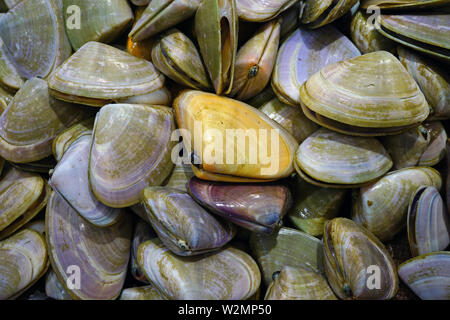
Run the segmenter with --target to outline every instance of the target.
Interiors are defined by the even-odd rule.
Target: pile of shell
[[[393,299],[404,284],[422,299],[450,299],[450,252],[446,251],[450,242],[450,146],[445,127],[450,116],[450,0],[306,0],[107,0],[0,0],[0,300],[34,296],[45,285],[45,298],[74,299]],[[387,248],[406,234],[410,253],[399,261]]]

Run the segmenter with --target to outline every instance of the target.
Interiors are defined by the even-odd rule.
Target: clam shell
[[[177,164],[171,174],[165,186],[169,187],[183,191],[188,192],[187,184],[191,178],[195,176],[195,175],[192,169],[191,165],[181,164]]]
[[[156,42],[152,50],[152,60],[157,68],[167,76],[178,83],[191,88],[201,90],[209,90],[211,86],[202,61],[194,43],[190,39],[177,29],[171,29],[160,35],[160,39]]]
[[[360,10],[354,14],[351,21],[350,32],[351,38],[353,42],[363,54],[383,50],[395,53],[396,43],[393,41],[385,37],[380,33],[378,31],[374,23],[369,21],[369,15],[364,12]]]
[[[45,221],[42,219],[38,220],[34,220],[29,222],[24,225],[22,229],[29,229],[37,232],[43,236],[45,235]]]
[[[48,88],[45,81],[37,78],[34,78],[27,81],[17,93],[5,111],[0,115],[0,155],[8,161],[19,163],[23,163],[36,161],[44,159],[52,154],[52,143],[57,134],[77,122],[81,120],[84,115],[83,110],[78,108],[74,105],[58,101],[49,96]]]
[[[94,123],[95,118],[89,118],[82,121],[66,129],[56,136],[52,144],[52,152],[54,157],[56,161],[60,161],[64,154],[77,139],[85,135],[91,135]]]
[[[143,272],[140,268],[137,261],[137,254],[139,246],[146,241],[156,237],[156,235],[154,231],[146,220],[139,219],[135,224],[134,233],[131,245],[131,273],[134,278],[139,281],[145,283],[149,283],[145,276]],[[144,208],[144,215],[147,216]]]
[[[186,256],[196,255],[217,250],[229,242],[235,236],[235,230],[230,223],[220,221],[206,211],[190,197],[188,193],[179,190],[166,187],[147,187],[142,191],[141,198],[141,202],[147,212],[147,216],[157,234],[165,246],[177,255]]]
[[[197,178],[192,178],[188,185],[190,195],[200,204],[210,211],[234,223],[251,231],[258,232],[271,233],[281,225],[281,221],[284,215],[291,205],[291,195],[289,189],[281,185],[263,185],[251,184],[223,183],[213,182],[201,180]]]
[[[75,51],[81,47],[86,43],[90,41],[96,41],[106,43],[114,41],[131,23],[133,19],[133,14],[127,0],[92,1],[88,0],[77,0],[76,4],[79,8],[81,13],[80,15],[79,28],[66,27],[67,35],[72,46]],[[65,14],[66,24],[73,13],[67,9],[75,3],[71,0],[62,0]]]
[[[154,286],[150,285],[146,286],[138,287],[124,289],[121,294],[120,299],[121,300],[166,300],[157,290]]]
[[[52,267],[64,287],[73,299],[91,300],[103,300],[114,299],[119,296],[125,279],[130,252],[130,243],[132,228],[130,216],[122,215],[122,219],[110,227],[100,228],[88,223],[75,212],[64,199],[54,192],[48,203],[46,214],[46,238]],[[79,270],[79,289],[73,281],[77,269]]]
[[[294,152],[297,147],[297,142],[289,133],[259,110],[239,101],[207,93],[196,91],[185,91],[174,101],[174,106],[177,122],[182,134],[184,143],[188,152],[194,158],[194,165],[211,175],[198,175],[195,168],[194,172],[198,177],[212,180],[227,181],[226,177],[234,177],[248,179],[245,181],[279,179],[290,175],[293,171],[293,164]],[[249,147],[237,148],[236,155],[234,149],[226,148],[218,142],[227,136],[226,141],[229,145],[235,143],[234,137],[229,137],[232,133],[249,135]],[[268,152],[267,145],[270,145],[273,151]],[[258,148],[256,150],[246,151],[252,148]],[[238,139],[238,143],[242,143],[242,139]],[[217,140],[212,141],[215,135]],[[274,151],[278,146],[278,152]]]
[[[401,264],[398,269],[399,276],[417,296],[424,300],[450,300],[450,252],[446,251],[442,251],[425,254],[411,259]]]
[[[26,163],[17,163],[9,162],[10,165],[18,169],[29,172],[36,173],[48,174],[55,166],[56,162],[52,156],[47,157],[47,158],[37,161]]]
[[[14,65],[7,48],[6,47],[3,40],[0,37],[0,86],[10,91],[17,91],[24,83],[24,82],[19,73]]]
[[[27,78],[40,77],[45,78],[58,66],[66,59],[70,56],[71,48],[64,29],[64,24],[61,1],[55,0],[37,0],[35,1],[21,1],[4,15],[0,20],[1,37],[4,43],[4,48],[8,53],[17,70],[21,76]]]
[[[275,93],[273,92],[272,88],[269,84],[263,91],[251,99],[247,101],[248,104],[256,108],[260,108],[261,107],[276,97]]]
[[[97,199],[104,204],[111,207],[127,207],[138,203],[140,193],[146,186],[161,185],[173,169],[173,164],[171,160],[171,151],[174,144],[171,140],[171,135],[175,127],[172,110],[167,107],[121,104],[103,106],[97,115],[94,127],[94,132],[90,156],[89,171],[89,179],[92,191]]]
[[[354,187],[359,185],[368,183],[384,175],[392,166],[392,160],[379,141],[374,138],[358,137],[348,136],[323,128],[315,132],[300,145],[296,153],[296,169],[300,176],[310,183],[326,186],[345,187]]]
[[[0,86],[0,114],[2,114],[7,108],[8,104],[12,101],[13,97],[12,95],[11,95],[7,92]]]
[[[289,219],[295,226],[297,228],[313,236],[322,236],[325,223],[338,215],[343,203],[346,198],[347,190],[341,188],[337,189],[333,188],[327,188],[319,187],[309,183],[297,176],[291,188],[293,191],[293,204],[287,215]]]
[[[48,84],[52,95],[62,100],[73,101],[92,106],[102,106],[113,100],[134,96],[147,94],[163,87],[164,83],[164,76],[154,67],[152,63],[134,56],[128,53],[105,44],[93,41],[85,44],[74,54],[52,73],[48,80]]]
[[[450,243],[450,221],[449,216],[442,198],[436,188],[432,187],[420,187],[412,197],[408,209],[407,221],[408,233],[408,238],[412,256],[417,256],[432,252],[445,250]]]
[[[169,299],[182,300],[243,300],[252,296],[259,289],[261,276],[256,262],[247,254],[237,249],[229,247],[216,253],[197,257],[179,257],[164,247],[160,240],[154,239],[144,243],[139,247],[138,258],[139,263],[149,279],[162,294]]]
[[[166,87],[163,87],[158,89],[147,94],[118,99],[116,103],[133,104],[156,105],[167,106],[171,106],[172,100],[172,96],[170,92]]]
[[[301,86],[300,92],[302,108],[306,116],[324,126],[347,134],[358,135],[383,135],[400,133],[409,127],[414,126],[426,119],[429,113],[429,107],[424,96],[416,83],[398,60],[391,54],[385,51],[378,51],[327,66],[315,74]]]
[[[277,55],[281,28],[281,19],[277,19],[269,22],[262,26],[256,34],[239,49],[236,59],[235,72],[231,96],[235,96],[238,100],[247,100],[253,97],[262,91],[266,86],[270,79]]]
[[[76,212],[89,222],[96,226],[101,227],[109,226],[117,222],[120,218],[121,211],[118,209],[109,208],[98,201],[90,190],[88,174],[89,158],[92,136],[90,135],[84,135],[73,142],[53,171],[51,178],[49,182],[50,186],[63,197]]]
[[[351,41],[335,28],[331,26],[326,26],[316,30],[310,30],[298,29],[289,36],[282,44],[279,50],[273,73],[271,84],[274,91],[280,100],[290,105],[296,106],[300,105],[300,96],[299,92],[301,85],[315,73],[327,65],[361,55],[359,51]]]
[[[45,292],[48,297],[58,300],[72,300],[72,297],[70,295],[61,283],[56,274],[53,270],[50,270],[47,274],[45,281]]]
[[[431,137],[426,128],[422,125],[410,129],[400,134],[383,137],[382,142],[387,151],[391,156],[393,160],[395,169],[399,169],[418,165],[421,157],[430,144]]]
[[[382,14],[376,19],[380,26],[379,31],[385,36],[397,42],[406,46],[445,60],[450,61],[450,37],[448,36],[450,32],[450,13],[438,13],[440,12],[430,13],[419,12],[410,14],[392,15]]]
[[[239,18],[247,21],[256,22],[260,22],[270,20],[274,18],[284,11],[296,4],[297,0],[274,0],[270,1],[260,0],[236,0],[236,7]]]
[[[203,60],[205,64],[216,93],[219,94],[230,94],[234,79],[238,37],[238,19],[235,4],[235,0],[211,0],[209,1],[203,1],[200,5],[195,16],[195,29],[197,40]]]
[[[441,175],[435,169],[428,167],[413,167],[411,168],[406,168],[391,172],[376,182],[360,189],[359,194],[353,201],[353,206],[352,219],[366,228],[376,236],[383,242],[392,239],[406,224],[406,216],[409,202],[412,196],[420,186],[433,186],[440,190],[442,183]]]
[[[282,227],[277,234],[267,235],[259,233],[252,233],[250,240],[251,249],[258,262],[263,276],[263,280],[266,285],[270,284],[272,280],[272,275],[276,272],[280,271],[284,266],[301,267],[318,273],[323,274],[323,257],[322,242],[316,238],[305,233],[291,228]]]
[[[435,121],[429,122],[423,124],[428,131],[428,135],[430,136],[430,143],[427,148],[422,155],[419,160],[419,165],[424,166],[433,166],[439,163],[444,157],[446,153],[446,148],[447,134],[444,127],[440,121]]]
[[[291,106],[282,102],[278,98],[274,98],[260,107],[259,110],[266,114],[270,118],[278,123],[290,133],[296,139],[298,143],[302,143],[306,138],[319,129],[319,126],[304,115],[304,114],[300,108]]]
[[[44,179],[39,175],[22,171],[12,167],[7,169],[0,181],[0,239],[7,237],[14,232],[21,226],[33,218],[47,203],[49,190]]]
[[[268,288],[264,300],[338,300],[329,286],[326,279],[323,275],[317,273],[301,267],[296,267],[284,266]]]
[[[129,35],[134,41],[141,41],[154,35],[170,28],[194,15],[202,0],[153,0],[147,7],[131,31]]]
[[[361,0],[361,8],[366,9],[372,6],[377,6],[381,9],[397,10],[420,9],[427,9],[437,7],[441,7],[450,4],[450,0]]]
[[[398,277],[395,264],[385,247],[374,235],[367,230],[351,220],[344,218],[336,218],[326,223],[324,231],[323,245],[324,251],[325,271],[330,285],[337,296],[342,299],[351,298],[357,299],[386,300],[394,297],[398,289]],[[372,283],[371,276],[374,273],[369,268],[374,267],[378,268],[379,284],[378,288],[376,283]],[[374,288],[368,285],[373,284]]]
[[[44,238],[36,232],[31,230],[22,230],[9,238],[0,242],[0,268],[2,271],[2,276],[0,280],[0,300],[13,299],[21,294],[39,279],[45,272],[48,265],[48,258],[46,244]]]
[[[450,101],[450,76],[447,71],[438,64],[416,53],[415,51],[407,49],[402,46],[398,46],[397,50],[400,60],[405,67],[418,84],[427,101],[433,110],[431,113],[429,118],[436,119],[446,119],[450,118],[450,107],[448,101]]]
[[[310,0],[306,0],[301,21],[305,25],[310,28],[318,28],[330,23],[341,17],[346,13],[350,11],[355,4],[357,4],[358,0],[340,0],[336,1],[330,0],[322,1]]]

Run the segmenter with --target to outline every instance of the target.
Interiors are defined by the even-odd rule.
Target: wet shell
[[[60,161],[66,151],[68,150],[72,143],[82,136],[85,135],[91,135],[94,123],[95,118],[89,118],[82,121],[61,132],[61,133],[57,135],[52,144],[52,152],[54,157],[56,161]]]
[[[119,296],[125,279],[130,252],[130,243],[132,228],[130,216],[122,215],[122,219],[112,226],[104,228],[97,227],[87,222],[82,218],[69,206],[67,202],[56,193],[52,194],[48,204],[46,214],[46,236],[52,268],[71,297],[75,299],[90,300],[105,300],[114,299]],[[71,276],[78,271],[80,275],[79,289]]]
[[[63,8],[67,25],[66,29],[67,35],[75,51],[81,47],[86,43],[90,41],[96,41],[106,43],[114,41],[131,23],[133,19],[133,14],[127,0],[92,1],[88,0],[77,0],[76,3],[80,12],[79,21],[79,26],[71,27],[74,23],[72,15],[77,14],[69,8],[75,3],[71,0],[63,0]]]
[[[262,91],[266,86],[270,79],[277,55],[281,28],[281,18],[267,23],[248,41],[240,48],[237,54],[236,60],[234,80],[231,95],[240,100],[247,100],[253,97]]]
[[[283,43],[279,49],[271,83],[274,91],[280,100],[290,105],[296,106],[300,106],[300,96],[299,92],[301,85],[315,73],[327,65],[361,55],[359,51],[351,41],[335,28],[331,26],[326,26],[316,30],[310,30],[298,29],[289,36]]]
[[[433,109],[430,115],[430,119],[446,119],[450,118],[450,106],[448,102],[450,99],[450,76],[445,68],[429,59],[416,53],[415,51],[409,50],[402,46],[398,46],[397,50],[400,60],[405,67],[418,84],[431,108]]]
[[[319,129],[318,125],[305,116],[300,108],[291,106],[286,104],[282,102],[277,98],[275,98],[266,103],[262,105],[259,109],[261,111],[278,123],[296,138],[297,142],[300,143],[302,142],[313,133]]]
[[[39,213],[40,210],[46,205],[50,191],[45,181],[40,175],[26,172],[13,168],[8,168],[0,181],[0,239],[5,238],[13,233]]]
[[[128,53],[108,45],[93,41],[85,44],[74,54],[52,73],[48,81],[51,94],[62,100],[73,101],[92,106],[103,106],[109,102],[128,97],[147,94],[163,87],[164,83],[164,76],[155,68],[151,62],[138,58]]]
[[[6,49],[11,59],[20,75],[26,78],[40,77],[45,78],[58,66],[66,59],[70,56],[71,48],[64,29],[64,24],[62,12],[62,5],[61,1],[55,0],[37,0],[35,1],[21,1],[0,19],[0,29],[1,37],[4,42],[4,49]]]
[[[306,116],[324,126],[346,134],[370,136],[400,133],[407,128],[414,126],[426,119],[429,113],[429,107],[424,96],[416,83],[397,59],[391,54],[385,51],[378,51],[327,66],[315,74],[301,86],[300,92],[302,108]]]
[[[433,187],[420,187],[412,197],[409,205],[407,218],[408,238],[412,256],[417,256],[432,252],[445,250],[450,243],[450,219],[444,203],[437,189]]]
[[[187,184],[191,178],[195,176],[190,164],[177,164],[168,179],[168,181],[165,186],[168,187],[174,188],[179,190],[187,192],[188,191]]]
[[[347,190],[343,189],[327,188],[319,187],[309,183],[297,176],[291,188],[293,191],[293,205],[287,214],[290,221],[299,229],[313,236],[321,236],[323,233],[325,223],[339,214],[347,194]]]
[[[390,299],[396,295],[398,288],[398,277],[395,264],[383,244],[371,233],[367,230],[351,220],[344,218],[335,218],[325,224],[323,243],[325,262],[325,271],[330,285],[337,296],[342,299],[351,298],[357,299],[384,300]],[[379,276],[379,281],[378,285],[371,280],[371,276],[375,271],[370,271],[375,266]]]
[[[396,43],[393,41],[383,36],[377,29],[374,20],[369,19],[370,16],[364,12],[360,10],[352,17],[350,31],[351,38],[354,43],[363,54],[383,50],[395,53]]]
[[[152,60],[156,67],[167,76],[180,84],[194,89],[203,90],[210,90],[211,86],[202,61],[194,43],[190,39],[177,29],[172,29],[161,34],[160,38],[155,44],[152,50]]]
[[[284,266],[301,267],[322,274],[324,273],[323,265],[322,242],[316,238],[298,230],[282,227],[277,234],[269,235],[260,234],[256,233],[252,233],[250,240],[250,244],[253,254],[256,258],[261,269],[264,283],[267,285],[271,284],[273,274],[281,270]]]
[[[128,288],[123,290],[120,297],[120,300],[166,300],[158,291],[154,286],[150,285],[146,286],[132,288]]]
[[[0,280],[0,300],[13,299],[21,294],[40,278],[45,272],[48,265],[48,258],[46,244],[44,238],[36,232],[31,230],[22,230],[13,236],[1,242],[0,243],[0,268],[2,271],[2,276]]]
[[[281,185],[264,185],[250,184],[222,183],[205,181],[197,178],[192,178],[188,185],[190,195],[200,204],[210,211],[221,216],[230,221],[253,232],[257,232],[272,233],[281,225],[281,221],[284,215],[291,205],[291,195],[289,189]]]
[[[172,110],[166,107],[122,104],[104,106],[97,115],[94,127],[94,132],[90,156],[89,171],[89,179],[92,191],[97,199],[107,206],[114,207],[127,207],[138,203],[140,193],[146,186],[161,185],[171,172],[173,168],[173,164],[171,160],[171,151],[174,143],[170,141],[172,132],[175,128]]]
[[[438,58],[450,61],[450,37],[448,36],[450,31],[450,13],[439,13],[441,12],[429,13],[419,12],[415,13],[396,15],[391,15],[383,14],[378,17],[377,21],[380,25],[379,31],[385,36],[397,42],[406,46],[426,53]]]
[[[172,96],[170,91],[165,87],[163,87],[151,92],[147,94],[134,96],[120,99],[116,100],[117,103],[133,104],[156,105],[167,106],[171,106],[172,100]]]
[[[59,101],[49,96],[48,88],[46,81],[36,78],[27,81],[18,92],[6,110],[0,115],[0,155],[8,161],[19,163],[23,163],[36,161],[44,159],[52,154],[52,143],[57,134],[77,122],[81,120],[84,115],[83,110],[74,105]]]
[[[279,15],[283,11],[288,9],[292,6],[296,4],[297,0],[274,0],[270,1],[260,0],[236,0],[236,6],[239,18],[245,20],[253,22],[260,22],[270,20],[274,18]]]
[[[281,270],[279,274],[277,274],[267,290],[264,300],[337,300],[337,299],[327,282],[326,278],[322,275],[301,267],[296,267],[284,266]]]
[[[111,225],[117,222],[120,218],[121,211],[118,209],[109,208],[98,201],[90,190],[88,174],[89,157],[92,135],[83,135],[71,144],[71,145],[55,168],[49,182],[50,186],[64,198],[70,205],[73,209],[85,219],[96,226],[103,227]]]
[[[198,257],[181,257],[174,254],[166,248],[157,238],[144,243],[139,247],[138,260],[147,276],[160,292],[169,299],[182,300],[243,300],[252,296],[259,289],[261,277],[257,264],[249,255],[237,249],[229,247],[216,253]]]
[[[348,136],[323,128],[315,132],[302,143],[298,149],[296,155],[296,169],[300,176],[309,182],[321,186],[348,187],[352,187],[370,182],[384,175],[392,166],[392,160],[379,141],[374,138],[358,137]]]
[[[169,28],[174,26],[194,15],[202,0],[152,0],[129,34],[133,41],[141,41]]]
[[[217,219],[206,211],[191,198],[188,193],[166,187],[148,187],[143,190],[141,197],[141,202],[147,213],[148,219],[161,240],[171,251],[178,255],[185,256],[197,255],[217,250],[227,244],[235,236],[235,230],[231,224]]]
[[[301,22],[310,28],[318,28],[330,23],[339,18],[352,9],[352,8],[359,0],[340,0],[336,1],[330,0],[319,1],[313,0],[306,0],[302,15]]]
[[[203,60],[205,64],[216,93],[219,94],[230,94],[234,79],[238,37],[238,20],[235,5],[235,0],[210,0],[201,2],[195,16],[195,29],[197,40]]]
[[[24,83],[24,82],[16,68],[13,63],[6,47],[2,39],[0,37],[0,86],[8,90],[13,92],[18,90]]]
[[[45,281],[45,294],[49,297],[58,300],[72,300],[72,298],[61,283],[56,274],[53,270],[50,270],[47,274]]]
[[[384,146],[393,159],[395,169],[399,169],[418,165],[420,159],[430,143],[431,137],[426,128],[422,125],[410,129],[400,134],[383,137],[382,142]]]
[[[444,157],[446,153],[446,148],[447,134],[444,127],[440,121],[435,121],[431,122],[425,123],[422,125],[428,130],[428,134],[430,137],[430,143],[427,148],[421,156],[419,160],[419,165],[424,166],[433,166],[439,163]]]
[[[411,259],[401,264],[398,269],[399,276],[417,296],[424,300],[450,300],[450,252],[446,251],[442,251],[425,254]]]
[[[376,236],[383,242],[392,239],[406,224],[406,216],[409,202],[412,196],[420,186],[433,186],[440,190],[442,183],[441,175],[435,169],[428,167],[412,167],[391,172],[381,179],[371,185],[361,188],[358,195],[353,202],[353,206],[352,219],[366,228]]]
[[[194,171],[199,178],[195,169],[200,169],[208,173],[199,177],[208,180],[228,181],[241,178],[245,181],[257,181],[277,179],[289,176],[293,171],[293,160],[297,142],[287,131],[260,111],[242,102],[212,94],[196,91],[185,91],[175,100],[174,105],[178,126],[183,129],[181,133],[189,155],[191,155],[195,166]],[[224,139],[229,133],[236,133],[236,138],[240,134],[248,134],[250,139],[249,147],[237,148],[236,155],[233,149],[224,149],[225,145],[220,145],[220,139]],[[228,143],[236,143],[234,137],[228,136]],[[238,143],[242,143],[242,139],[237,138]],[[279,152],[274,152],[277,146]],[[267,146],[272,146],[269,151]]]

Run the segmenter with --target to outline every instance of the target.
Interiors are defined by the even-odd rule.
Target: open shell
[[[50,96],[46,82],[42,79],[34,78],[27,81],[18,92],[5,111],[0,117],[0,155],[8,161],[19,163],[26,163],[44,159],[52,154],[52,143],[57,134],[79,121],[84,117],[84,111],[76,106],[68,103],[59,101]]]
[[[53,171],[49,184],[57,192],[67,201],[74,210],[89,222],[99,227],[103,227],[111,225],[117,222],[120,218],[121,211],[118,209],[109,208],[98,201],[90,190],[88,174],[89,158],[92,136],[90,135],[84,135],[73,142]]]
[[[76,3],[80,11],[79,26],[72,27],[70,19],[73,12],[67,9],[75,3],[71,0],[62,0],[66,23],[69,27],[66,28],[67,35],[71,44],[75,51],[81,47],[86,43],[90,41],[96,41],[106,43],[114,41],[131,23],[133,19],[133,14],[127,0],[92,1],[88,0],[77,0]]]
[[[289,176],[293,171],[294,152],[298,145],[295,139],[283,128],[260,111],[242,102],[212,94],[196,91],[185,91],[175,100],[174,105],[178,126],[183,129],[181,133],[188,153],[193,158],[194,172],[198,177],[208,180],[225,181],[244,181],[251,182],[283,178]],[[229,144],[234,144],[237,136],[237,143],[243,143],[238,134],[249,135],[251,142],[243,148],[236,147],[237,152],[232,148],[225,148],[225,144],[220,144],[221,140],[225,138]],[[235,137],[230,137],[230,133],[235,133]],[[271,146],[270,151],[266,146]],[[207,173],[202,175],[202,171]],[[278,147],[278,151],[274,150]]]
[[[49,87],[52,95],[59,99],[94,106],[103,106],[109,102],[129,97],[147,94],[163,87],[164,83],[164,76],[155,68],[151,62],[138,58],[128,53],[108,45],[92,41],[84,45],[58,68],[53,72],[48,81]]]
[[[158,238],[144,243],[139,247],[138,260],[148,278],[165,297],[176,300],[243,300],[253,296],[260,286],[261,276],[257,264],[249,255],[237,249],[230,247],[215,253],[197,257],[179,257],[166,248]]]
[[[342,299],[350,298],[359,299],[382,300],[390,299],[396,295],[398,288],[398,277],[395,264],[385,247],[374,235],[367,230],[351,220],[344,218],[336,218],[326,223],[324,233],[323,243],[325,262],[325,269],[328,281],[337,296]],[[373,274],[377,275],[379,283],[373,282]],[[374,266],[378,272],[370,271]]]
[[[209,0],[201,3],[196,13],[195,20],[195,31],[200,51],[216,93],[219,94],[230,94],[234,79],[236,55],[237,51],[238,35],[238,20],[235,5],[235,0]]]
[[[54,192],[48,203],[46,214],[46,238],[52,267],[64,287],[73,299],[92,300],[105,300],[118,298],[125,280],[130,252],[130,242],[132,229],[131,216],[122,215],[122,219],[110,227],[100,228],[88,223],[75,212],[64,199]],[[77,272],[79,276],[78,283],[76,278]]]
[[[2,271],[2,276],[0,280],[0,300],[13,299],[21,294],[42,276],[43,276],[48,266],[48,259],[46,243],[43,237],[36,232],[31,230],[22,230],[13,236],[0,242],[0,268]]]
[[[275,65],[271,83],[273,90],[281,101],[290,105],[296,106],[300,106],[300,95],[299,91],[302,84],[307,80],[315,73],[327,65],[358,56],[360,52],[350,40],[335,28],[331,26],[326,26],[316,30],[310,30],[298,29],[289,36],[282,44],[278,52],[277,60]]]
[[[147,213],[148,219],[161,240],[171,251],[178,255],[185,256],[197,255],[218,250],[229,242],[235,236],[235,230],[231,223],[221,221],[217,219],[205,210],[190,197],[188,193],[167,187],[147,187],[142,191],[141,198],[141,202]]]
[[[392,166],[392,160],[379,141],[374,138],[348,136],[323,128],[315,132],[300,145],[296,153],[296,169],[300,176],[309,182],[320,186],[337,187],[353,187],[368,183],[384,175]]]
[[[300,90],[301,104],[304,113],[312,120],[324,126],[343,133],[355,135],[370,136],[396,134],[417,125],[429,116],[429,107],[423,94],[414,80],[396,57],[385,51],[377,51],[327,66],[315,74],[303,84]]]
[[[408,238],[412,255],[412,257],[432,252],[445,250],[450,243],[450,218],[443,200],[438,191],[435,187],[420,187],[412,197],[408,209],[407,222]]]
[[[171,172],[173,168],[173,164],[171,160],[171,152],[174,144],[171,140],[171,135],[175,127],[172,110],[167,107],[124,104],[117,104],[104,106],[97,115],[94,127],[94,131],[90,156],[89,171],[89,179],[92,191],[97,199],[107,206],[120,208],[138,204],[141,191],[147,186],[154,186],[161,185]]]
[[[366,228],[376,236],[383,242],[392,239],[406,224],[406,216],[409,202],[412,196],[420,186],[433,186],[439,190],[442,184],[442,180],[439,172],[432,168],[428,167],[413,167],[411,168],[406,168],[391,172],[376,182],[360,189],[359,194],[353,201],[353,206],[352,219]]]

